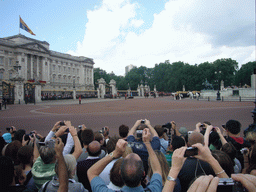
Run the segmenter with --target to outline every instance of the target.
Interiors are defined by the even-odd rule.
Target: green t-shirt
[[[173,152],[169,151],[167,151],[165,155],[167,161],[170,168],[172,165],[172,158]]]
[[[32,170],[31,170],[35,185],[39,190],[43,184],[48,181],[52,179],[52,177],[56,175],[55,170],[55,163],[48,164],[44,164],[44,163],[41,158],[42,157],[38,157],[34,164],[33,165]]]

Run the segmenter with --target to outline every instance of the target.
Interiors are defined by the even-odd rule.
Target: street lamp
[[[220,91],[219,78],[220,74],[221,76],[221,71],[215,71],[215,73],[217,76],[218,90],[217,95],[217,99],[215,100],[221,100],[220,95]]]

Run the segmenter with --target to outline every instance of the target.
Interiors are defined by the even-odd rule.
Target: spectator
[[[250,142],[251,144],[251,146],[255,144],[256,142],[256,132],[250,131],[252,132],[248,132],[246,135],[246,140]]]
[[[2,137],[5,141],[7,143],[11,143],[12,141],[12,137],[11,133],[4,133],[2,136]]]
[[[157,150],[155,150],[155,153],[161,166],[162,174],[162,185],[164,186],[166,180],[170,169],[167,161],[166,160],[165,156],[164,155],[161,151]],[[150,162],[150,159],[148,160],[149,164],[148,175],[149,179],[151,179],[153,174],[152,169]]]
[[[159,137],[160,141],[160,145],[161,145],[160,147],[160,151],[164,154],[166,154],[168,146],[168,137],[165,132],[165,129],[161,126],[163,125],[157,125],[156,124],[155,129]]]
[[[121,166],[121,176],[125,184],[125,185],[122,189],[123,192],[130,191],[144,191],[140,181],[144,173],[145,173],[143,167],[143,163],[140,157],[136,153],[132,153],[125,157]],[[94,192],[98,192],[103,190],[107,188],[102,179],[98,176],[107,164],[114,159],[121,157],[125,150],[125,147],[128,143],[121,138],[117,143],[115,150],[110,154],[99,161],[95,164],[89,169],[87,174],[93,190]],[[151,135],[148,128],[143,130],[143,141],[148,151],[148,154],[150,158],[150,161],[153,172],[154,173],[151,179],[150,184],[147,188],[151,191],[160,192],[162,188],[162,181],[161,174],[162,176],[161,168],[160,164],[152,148],[150,143],[150,139]],[[108,191],[113,191],[112,189]]]
[[[242,169],[241,163],[240,162],[236,157],[236,150],[232,143],[225,143],[221,148],[220,150],[224,152],[230,157],[233,162],[232,162],[234,169],[234,173],[241,173]]]
[[[256,176],[256,144],[255,144],[251,146],[250,150],[248,150],[248,151],[244,153],[244,168],[243,173],[246,173],[251,174]]]
[[[100,174],[99,177],[101,177],[104,181],[106,185],[109,185],[110,181],[110,171],[112,168],[114,164],[118,159],[115,159],[111,161],[104,169]],[[115,147],[117,142],[119,138],[116,136],[112,137],[111,137],[107,145],[107,153],[109,154],[115,150]]]
[[[2,151],[6,144],[7,144],[4,139],[4,138],[0,136],[0,156],[2,156]]]
[[[22,146],[21,142],[17,140],[15,140],[13,141],[7,145],[5,151],[4,155],[10,157],[14,163],[14,165],[19,165],[19,162],[17,156],[18,151]]]
[[[33,191],[37,191],[37,189],[34,183],[34,179],[32,178],[32,174],[31,170],[33,165],[34,158],[36,160],[38,156],[37,155],[33,155],[33,147],[29,146],[30,145],[26,145],[22,147],[21,147],[18,152],[18,159],[20,162],[20,166],[24,172],[26,176],[26,179],[23,184],[29,189]]]
[[[241,149],[245,147],[250,148],[250,143],[247,141],[242,137],[240,137],[241,127],[241,125],[239,121],[235,120],[230,120],[226,123],[226,127],[227,135],[229,136],[225,137],[225,138],[227,142],[231,142],[235,147],[237,151],[236,156],[236,157],[240,162],[242,166],[242,169],[244,166],[244,161],[243,156],[240,152]]]
[[[52,148],[45,146],[41,146],[39,150],[39,153],[40,155],[35,162],[32,167],[32,170],[31,170],[35,185],[36,185],[37,189],[40,189],[43,184],[47,181],[51,179],[52,179],[52,177],[56,175],[55,170],[55,160],[56,162],[55,152],[54,148]]]
[[[88,156],[87,148],[90,143],[94,140],[94,134],[92,130],[93,129],[85,128],[86,127],[82,128],[81,137],[81,138],[83,145],[83,151],[79,158],[78,158],[77,162],[85,160]],[[103,150],[101,150],[101,154],[98,156],[101,158],[105,156],[105,151]]]
[[[179,173],[178,177],[180,181],[181,187],[181,191],[187,191],[190,182],[196,177],[203,174],[210,174],[214,175],[214,173],[210,165],[206,162],[201,160],[194,157],[187,157],[183,166]],[[194,131],[194,132],[191,133],[188,138],[188,144],[187,142],[188,147],[192,147],[194,144],[198,144],[199,142],[202,146],[204,143],[204,136],[200,133]]]
[[[219,150],[216,150],[212,151],[212,156],[218,161],[220,165],[229,177],[231,177],[231,174],[235,173],[234,172],[234,163],[231,159],[225,152]]]
[[[207,127],[208,126],[212,124],[208,121],[204,121],[203,123],[199,122],[196,124],[196,128],[195,131],[199,132],[203,135],[204,135]]]
[[[87,159],[79,162],[77,164],[77,173],[78,181],[82,183],[85,189],[86,189],[91,192],[92,190],[88,178],[87,174],[86,174],[89,168],[98,161],[100,160],[99,156],[101,152],[101,146],[99,142],[97,141],[92,141],[89,145],[87,149],[89,155]]]
[[[22,185],[16,185],[15,182],[14,165],[12,161],[9,157],[3,156],[1,156],[0,159],[0,187],[1,191],[24,191],[26,188]]]
[[[105,144],[104,142],[105,148],[110,138],[109,135],[109,127],[106,126],[102,128],[102,135],[103,133]]]
[[[20,141],[22,144],[23,137],[26,133],[27,132],[23,129],[20,129],[16,131],[13,138],[13,141],[16,140]]]
[[[68,178],[68,188],[71,192],[71,190],[74,192],[87,192],[89,191],[85,189],[81,183],[75,181],[74,178],[75,171],[76,167],[76,159],[73,155],[69,154],[64,156],[65,163],[67,168]],[[56,176],[52,178],[53,179],[49,181],[44,184],[40,190],[40,191],[47,190],[45,191],[57,192],[59,188],[59,174],[58,170],[59,165],[58,160],[55,165],[55,168]]]
[[[106,147],[104,145],[105,142],[103,134],[97,131],[97,132],[94,133],[94,136],[95,140],[99,142],[101,146],[101,149],[105,151],[106,154]]]
[[[59,176],[58,181],[59,181],[59,185],[54,188],[51,189],[51,191],[53,190],[57,190],[56,188],[58,187],[58,192],[68,192],[69,186],[68,173],[67,168],[63,155],[63,151],[64,145],[61,139],[60,138],[56,138],[55,146],[54,149],[56,154],[57,164],[58,164],[56,173],[57,172]],[[50,179],[48,182],[44,184],[44,186],[39,190],[42,191],[46,191],[46,189],[51,181]],[[70,185],[73,190],[73,185]]]
[[[168,175],[167,180],[163,189],[163,192],[168,192],[173,191],[174,187],[176,183],[176,179],[182,169],[184,169],[184,166],[187,160],[184,156],[186,150],[186,146],[181,148],[177,149],[174,151],[173,158],[173,163],[170,171]],[[208,147],[209,146],[204,146],[200,143],[195,143],[197,144],[192,145],[192,147],[196,147],[198,150],[198,155],[195,155],[194,157],[203,161],[205,161],[209,163],[213,170],[215,174],[213,175],[217,175],[220,178],[228,178],[227,174],[225,172],[220,165],[217,160],[215,160],[210,151]],[[185,169],[189,172],[193,172],[193,174],[196,174],[188,167]],[[183,184],[181,182],[182,190],[182,191],[186,191],[188,190],[184,190]],[[189,190],[191,190],[191,187],[193,187],[194,182],[192,185]],[[202,135],[201,133],[195,132],[196,133]]]
[[[150,121],[146,119],[144,124],[141,123],[142,120],[137,120],[134,125],[131,129],[128,134],[127,140],[130,147],[132,148],[133,152],[139,155],[143,162],[143,165],[146,173],[147,173],[148,167],[148,152],[146,147],[143,142],[141,137],[134,136],[136,131],[137,130],[141,130],[141,131],[146,128],[150,128],[149,129],[152,135],[152,139],[150,142],[152,146],[153,150],[160,150],[160,141],[157,133],[154,128],[150,125]]]
[[[129,127],[123,124],[119,126],[119,134],[122,139],[127,140],[128,133],[129,131]]]
[[[165,155],[166,159],[168,163],[169,167],[171,167],[172,163],[172,157],[173,153],[175,150],[184,146],[186,146],[185,140],[179,136],[174,136],[170,145],[168,148],[167,153]]]
[[[114,164],[110,171],[110,182],[107,186],[108,188],[113,190],[116,191],[120,191],[121,189],[124,185],[124,183],[121,177],[121,165],[123,161],[123,159],[119,158]]]

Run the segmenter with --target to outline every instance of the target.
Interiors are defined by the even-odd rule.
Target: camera
[[[247,148],[243,148],[239,151],[243,154],[245,154],[249,151],[248,150]]]
[[[8,127],[7,126],[6,131],[11,132],[9,131],[14,129],[12,127]]]
[[[247,191],[242,185],[240,182],[235,181],[231,178],[219,178],[219,184],[218,182],[217,192],[223,192],[221,191],[232,192],[240,192]]]
[[[142,136],[143,130],[137,130],[136,133],[137,138],[142,138]]]
[[[78,128],[81,129],[82,129],[82,125],[78,125]]]
[[[141,120],[141,124],[144,124],[145,122],[145,120]]]
[[[224,124],[221,126],[225,129],[226,129],[226,125]]]
[[[185,152],[184,157],[186,157],[193,156],[198,154],[198,148],[192,147],[188,147]]]
[[[65,131],[65,133],[69,133],[69,129],[68,127]]]
[[[60,126],[64,126],[66,124],[64,122],[60,122],[59,124]]]
[[[173,128],[172,127],[172,125],[169,121],[169,123],[167,123],[161,126],[164,128],[165,127],[169,129]]]
[[[200,127],[204,127],[204,124],[201,124]]]
[[[55,146],[55,140],[49,139],[51,140],[48,140],[44,142],[41,142],[37,143],[41,146],[44,146],[50,148],[54,148]]]

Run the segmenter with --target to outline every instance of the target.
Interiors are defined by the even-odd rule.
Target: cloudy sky
[[[125,66],[131,64],[138,66],[154,67],[154,65],[167,60],[171,62],[182,61],[193,65],[208,61],[211,62],[221,58],[231,58],[237,61],[240,66],[250,61],[255,61],[255,0],[192,0],[78,0],[74,1],[58,0],[53,1],[49,0],[0,0],[0,18],[1,23],[0,34],[0,38],[19,34],[19,15],[37,36],[33,36],[21,29],[20,33],[28,37],[49,42],[51,50],[67,53],[78,56],[85,56],[94,59],[95,64],[94,67],[99,67],[109,72],[113,71],[117,75],[124,75]]]

